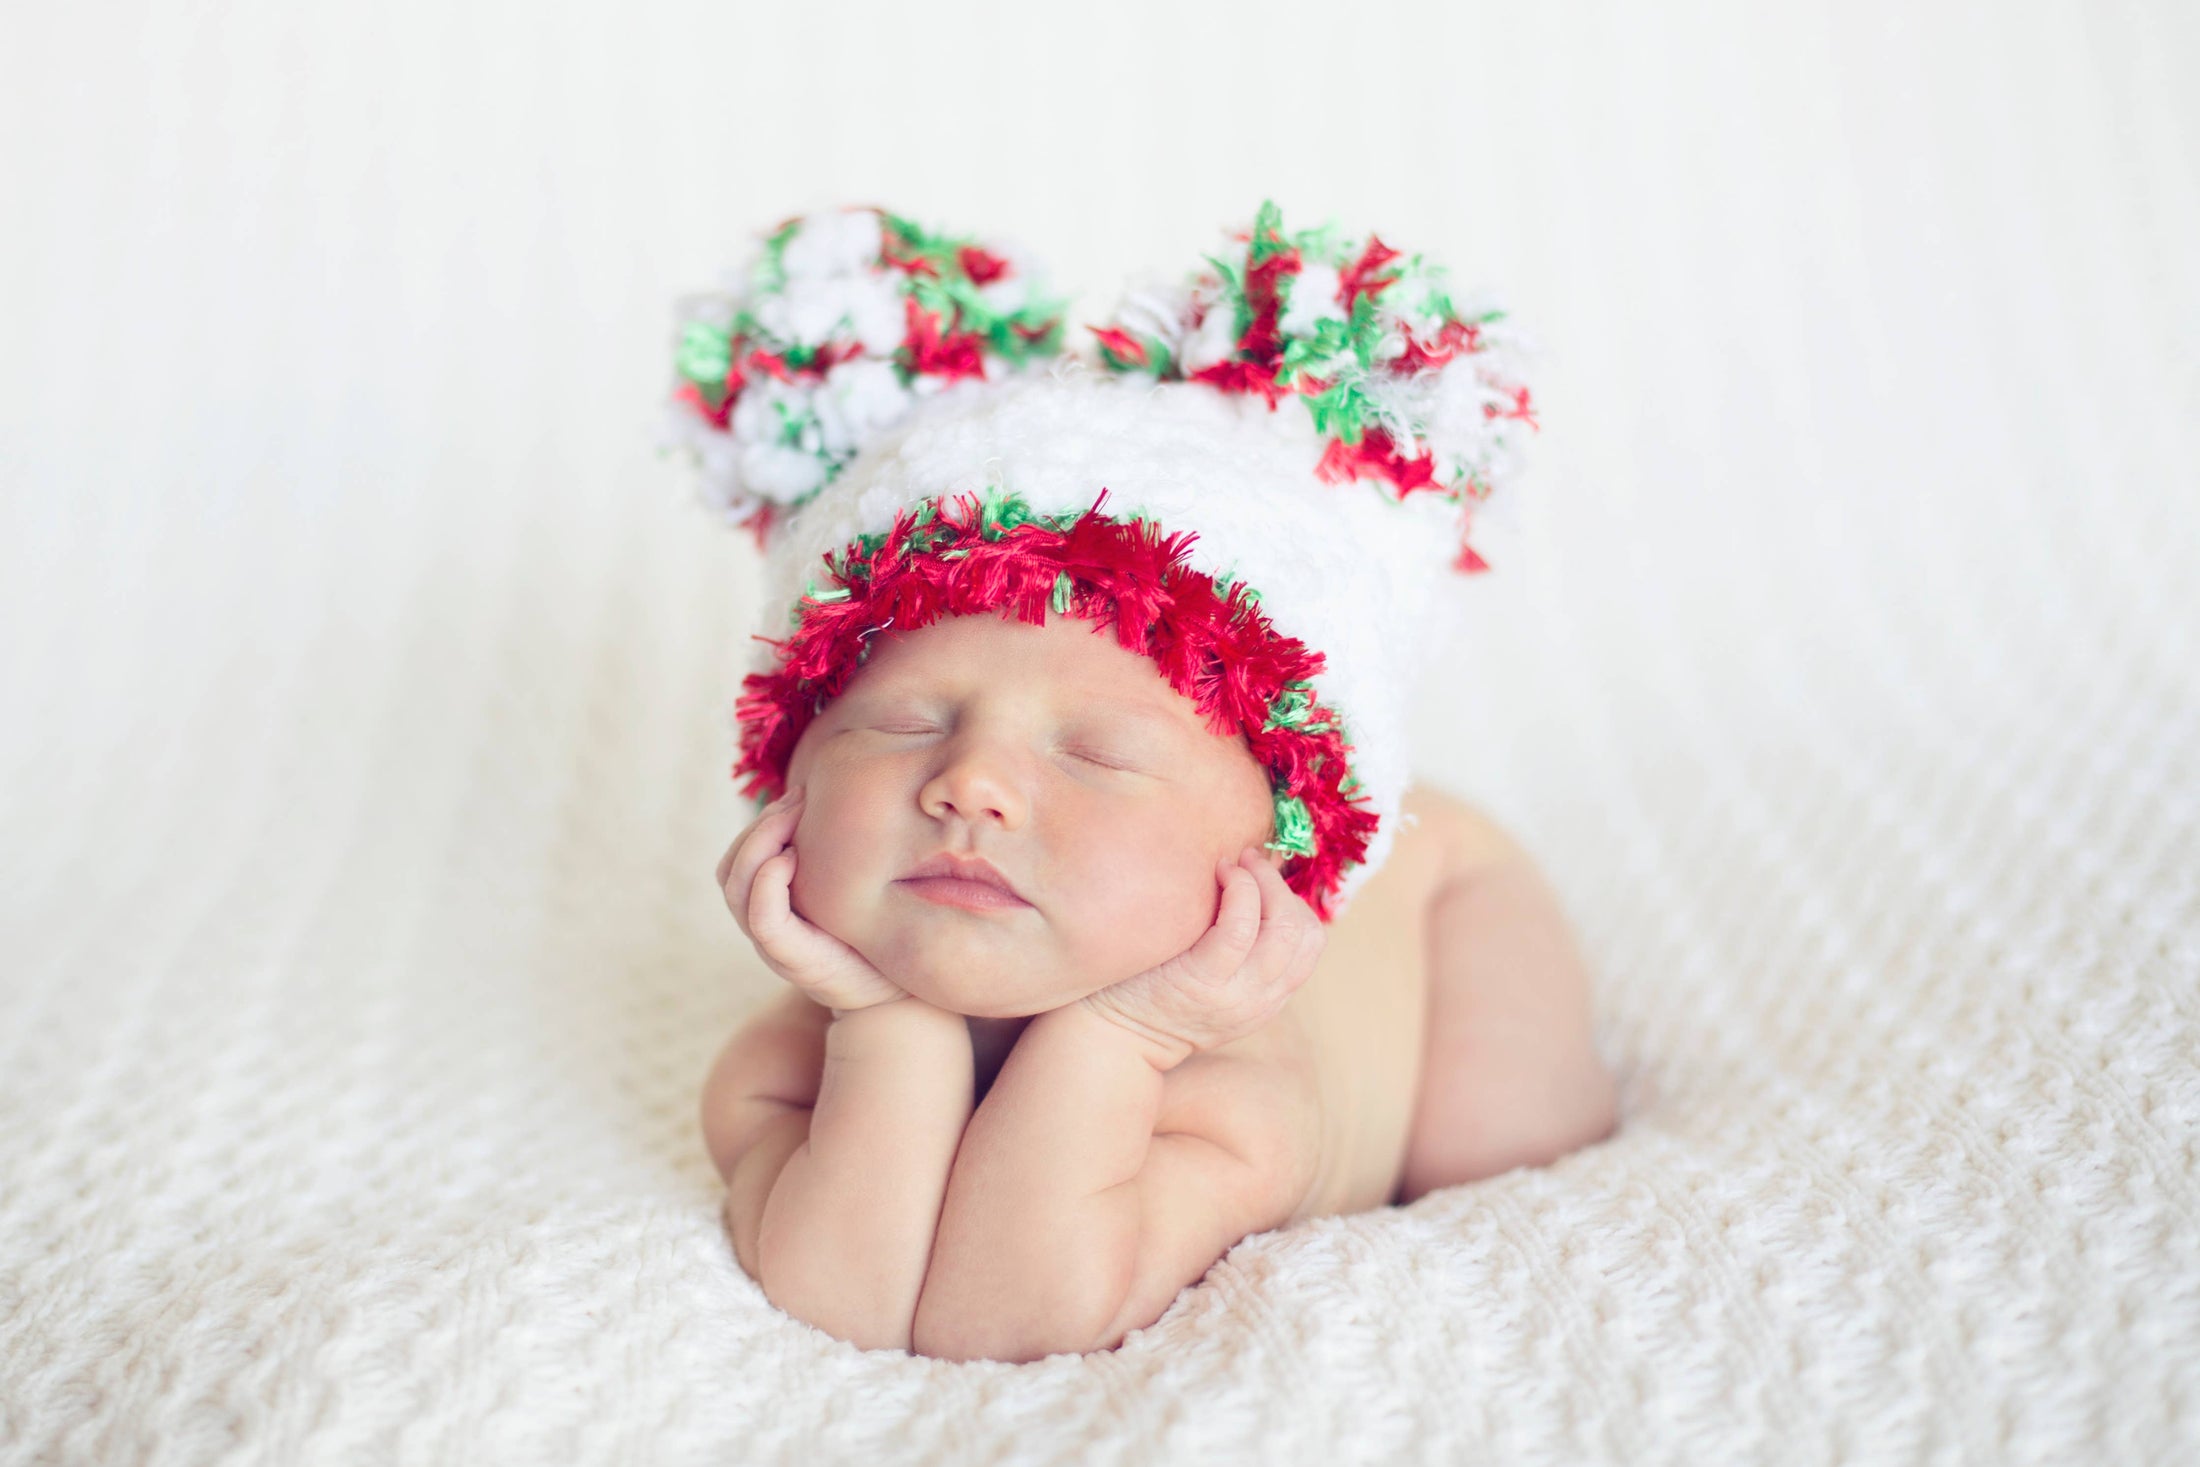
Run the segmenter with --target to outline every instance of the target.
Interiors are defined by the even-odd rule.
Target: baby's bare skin
[[[1307,1132],[1313,1176],[1290,1221],[1414,1201],[1427,1191],[1550,1160],[1609,1133],[1617,1116],[1613,1083],[1591,1040],[1587,974],[1566,936],[1559,906],[1526,853],[1487,817],[1433,787],[1411,787],[1404,802],[1405,824],[1387,861],[1329,928],[1329,944],[1307,981],[1268,1026],[1216,1054],[1305,1058],[1318,1124]],[[969,1018],[980,1096],[1028,1021],[1021,1018]],[[1171,1072],[1164,1114],[1171,1118],[1193,1097],[1237,1084],[1226,1068],[1195,1061]],[[1459,960],[1470,943],[1479,953],[1542,947],[1543,968],[1524,968],[1512,984]],[[1458,935],[1462,922],[1476,923],[1474,938]]]
[[[1308,1181],[1289,1221],[1364,1211],[1524,1165],[1541,1164],[1611,1134],[1617,1115],[1614,1083],[1591,1042],[1588,981],[1550,889],[1523,850],[1485,816],[1431,788],[1417,787],[1404,798],[1405,821],[1389,859],[1334,922],[1315,971],[1274,1019],[1251,1035],[1187,1060],[1166,1073],[1157,1131],[1183,1124],[1195,1110],[1227,1105],[1262,1069],[1302,1079],[1309,1120],[1298,1135]],[[722,1054],[702,1100],[706,1127],[752,1079],[722,1061],[759,1028],[779,1027],[787,1042],[795,1084],[782,1098],[801,1106],[815,1101],[831,1012],[792,989],[749,1021]],[[982,1101],[1029,1019],[968,1019],[976,1099]]]
[[[728,1185],[727,1220],[739,1262],[780,1306],[854,1343],[962,1358],[1022,1359],[1117,1344],[1243,1236],[1302,1218],[1362,1210],[1562,1154],[1612,1129],[1613,1084],[1589,1041],[1588,983],[1552,894],[1522,850],[1485,818],[1432,790],[1411,791],[1391,857],[1326,929],[1245,838],[1258,829],[1266,797],[1241,745],[1201,730],[1143,660],[1061,624],[1038,630],[971,618],[916,634],[804,735],[788,779],[825,803],[774,805],[728,852],[718,877],[743,928],[791,990],[744,1026],[719,1058],[702,1099],[705,1139]],[[988,916],[943,915],[901,894],[900,874],[940,844],[998,856],[1038,907]],[[1137,736],[1089,723],[1102,697],[1142,698],[1164,720]],[[1203,851],[1222,900],[1191,891]],[[1083,972],[1138,973],[1099,989]]]
[[[1434,789],[1418,786],[1404,798],[1405,823],[1390,858],[1332,926],[1325,955],[1274,1027],[1311,1052],[1320,1092],[1320,1164],[1293,1220],[1414,1201],[1429,1191],[1552,1159],[1610,1134],[1617,1117],[1614,1081],[1593,1046],[1588,977],[1551,890],[1526,853],[1487,817]]]

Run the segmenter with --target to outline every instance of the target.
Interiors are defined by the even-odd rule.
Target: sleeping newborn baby
[[[871,206],[818,212],[777,226],[733,294],[691,299],[681,333],[673,427],[712,504],[766,553],[763,645],[737,704],[743,788],[761,807],[715,873],[734,918],[786,991],[731,1038],[708,1078],[701,1113],[735,1259],[779,1308],[848,1342],[957,1359],[1024,1360],[1111,1347],[1152,1321],[1242,1238],[1307,1218],[1411,1202],[1430,1190],[1549,1160],[1612,1129],[1615,1088],[1592,1043],[1587,978],[1554,896],[1522,848],[1476,811],[1412,782],[1408,706],[1464,613],[1447,588],[1487,565],[1467,535],[1536,421],[1503,312],[1465,302],[1434,264],[1332,226],[1289,232],[1269,202],[1181,284],[1140,287],[1093,333],[1096,357],[1063,351],[1064,316],[1019,250],[937,232]]]
[[[1551,893],[1523,852],[1483,818],[1430,790],[1406,802],[1418,819],[1345,915],[1326,927],[1277,874],[1267,780],[1241,736],[1217,736],[1147,660],[1069,617],[1037,626],[976,614],[878,638],[865,668],[800,737],[787,789],[731,846],[716,873],[730,909],[788,991],[735,1035],[712,1070],[702,1105],[706,1142],[728,1187],[724,1213],[738,1260],[777,1306],[859,1346],[1008,1361],[1110,1347],[1154,1318],[1242,1237],[1304,1218],[1369,1209],[1556,1156],[1611,1131],[1614,1087],[1591,1042],[1586,979]]]

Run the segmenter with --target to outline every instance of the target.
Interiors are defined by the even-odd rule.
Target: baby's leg
[[[1425,914],[1429,969],[1422,1083],[1396,1201],[1407,1203],[1435,1188],[1467,1182],[1524,1165],[1540,1165],[1612,1133],[1617,1115],[1615,1082],[1592,1045],[1588,977],[1554,893],[1531,861],[1521,857],[1473,871],[1438,887]]]

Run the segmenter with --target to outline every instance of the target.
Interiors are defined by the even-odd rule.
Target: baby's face
[[[1148,658],[1119,646],[1110,628],[1063,615],[1037,627],[990,613],[942,619],[913,633],[882,633],[845,691],[807,726],[790,759],[787,783],[806,792],[795,835],[795,911],[849,945],[916,998],[964,1015],[1013,1018],[1059,1007],[1183,952],[1211,925],[1218,904],[1217,862],[1271,836],[1270,783],[1241,735],[1217,735]],[[941,852],[989,861],[1024,904],[975,910],[927,898],[909,873]]]

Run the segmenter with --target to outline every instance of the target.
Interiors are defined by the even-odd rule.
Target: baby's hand
[[[798,822],[803,793],[798,787],[770,804],[734,842],[717,867],[717,878],[730,911],[773,972],[837,1015],[905,997],[903,991],[852,949],[792,911],[791,886],[797,859],[791,838]]]
[[[1254,1031],[1273,1017],[1312,971],[1326,943],[1326,930],[1316,915],[1256,848],[1248,848],[1235,864],[1217,861],[1222,900],[1213,925],[1190,949],[1158,966],[1087,996],[1079,1002],[1139,1037],[1156,1067],[1167,1071],[1194,1053],[1219,1047]]]

